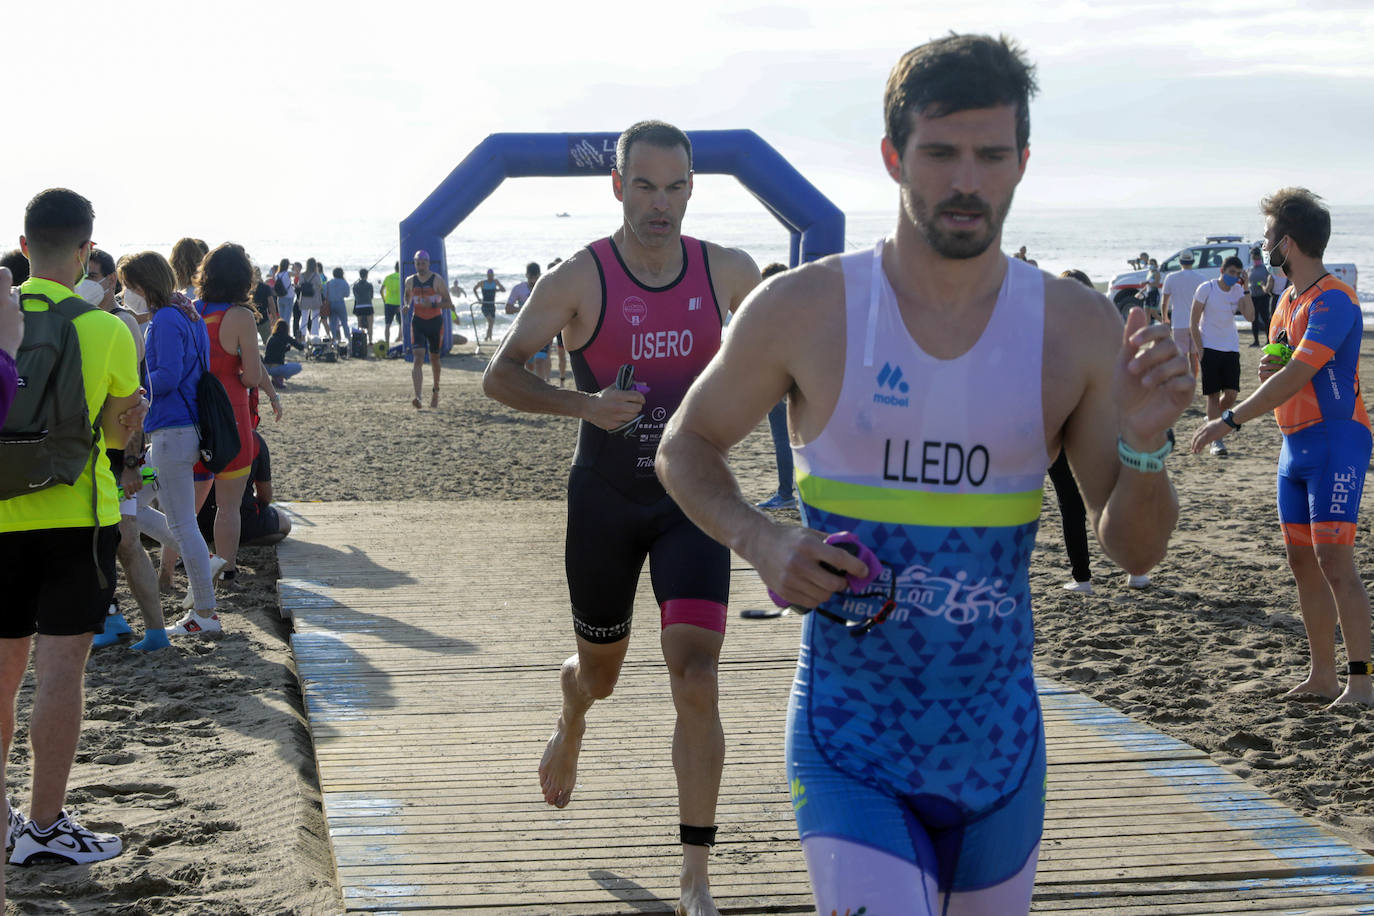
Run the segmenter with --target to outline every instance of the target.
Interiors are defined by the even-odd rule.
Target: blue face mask
[[[1222,274],[1219,279],[1221,284],[1224,289],[1228,289],[1233,285],[1240,282],[1240,278],[1226,274]]]

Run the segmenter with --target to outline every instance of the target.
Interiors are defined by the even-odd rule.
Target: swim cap
[[[421,249],[416,251],[413,257],[414,261],[423,260],[431,260],[430,255],[428,251],[424,249]]]

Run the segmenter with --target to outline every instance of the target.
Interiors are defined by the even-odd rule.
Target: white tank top
[[[846,334],[844,373],[838,404],[823,431],[810,442],[793,448],[803,502],[829,512],[880,522],[958,527],[1018,525],[1038,520],[1044,475],[1048,466],[1041,399],[1044,322],[1043,276],[1036,267],[1008,257],[1006,274],[986,329],[969,351],[952,360],[937,359],[920,348],[907,329],[882,266],[882,241],[872,251],[841,257],[845,284]]]

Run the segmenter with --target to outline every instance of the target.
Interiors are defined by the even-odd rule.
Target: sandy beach
[[[221,591],[224,639],[185,643],[145,658],[121,646],[95,652],[89,665],[86,720],[68,799],[89,827],[121,833],[127,850],[115,860],[84,868],[8,868],[9,914],[330,914],[342,911],[323,825],[310,741],[287,643],[290,628],[277,614],[275,552],[270,548],[244,548],[239,559],[244,572],[236,591]],[[1365,849],[1374,849],[1374,716],[1281,699],[1306,674],[1306,643],[1276,521],[1273,475],[1281,437],[1270,418],[1255,422],[1228,438],[1229,459],[1183,454],[1203,415],[1199,397],[1178,425],[1179,451],[1169,464],[1183,507],[1179,529],[1149,588],[1133,591],[1093,543],[1095,597],[1061,591],[1069,576],[1052,488],[1048,488],[1032,573],[1040,670],[1208,752],[1213,758],[1304,814],[1315,816]],[[283,391],[285,418],[261,429],[272,449],[275,495],[287,501],[409,500],[420,515],[431,501],[468,498],[562,500],[576,432],[572,420],[518,414],[481,396],[480,375],[491,348],[474,357],[470,344],[445,359],[440,408],[412,409],[409,363],[383,360],[310,363]],[[737,448],[732,459],[747,497],[760,500],[775,488],[772,449],[765,423]],[[27,713],[33,690],[30,679],[20,696],[21,721],[8,778],[23,802],[28,786]],[[1363,523],[1356,554],[1367,581],[1374,576],[1374,535]],[[1252,389],[1257,352],[1242,333],[1243,395]],[[499,543],[468,566],[497,565],[508,545]],[[1374,339],[1365,336],[1365,377],[1374,371]],[[185,582],[179,577],[176,594],[163,599],[172,620]],[[119,600],[138,630],[134,605],[121,585]],[[736,621],[731,626],[769,626],[769,621]]]

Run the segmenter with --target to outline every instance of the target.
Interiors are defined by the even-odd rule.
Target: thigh
[[[905,804],[857,774],[846,773],[831,765],[814,743],[804,712],[798,712],[794,695],[787,744],[787,768],[792,802],[817,909],[821,913],[938,914],[938,868],[933,844]]]
[[[1279,519],[1285,544],[1293,546],[1307,546],[1311,544],[1311,491],[1310,482],[1312,470],[1303,459],[1302,451],[1293,449],[1288,436],[1284,438],[1280,452],[1277,475],[1277,504]]]
[[[670,602],[691,601],[710,603],[723,608],[728,604],[730,579],[730,551],[700,530],[667,496],[656,508],[654,535],[649,551],[651,577],[656,601],[661,607]]]
[[[1221,364],[1219,358],[1220,352],[1205,347],[1201,352],[1200,363],[1201,390],[1204,395],[1216,394],[1222,390]]]
[[[94,530],[87,528],[52,529],[33,533],[41,536],[43,555],[38,566],[30,568],[30,574],[38,578],[37,607],[34,617],[35,633],[52,636],[74,636],[99,632],[103,629],[107,610],[113,599],[116,581],[116,556],[120,538],[118,524]]]
[[[1322,460],[1314,467],[1309,478],[1309,507],[1313,544],[1354,545],[1358,512],[1371,453],[1371,441],[1368,429],[1361,424],[1350,422],[1323,423],[1325,453]]]
[[[590,468],[573,467],[569,477],[565,564],[576,634],[591,643],[612,643],[629,635],[634,601],[639,577],[647,552],[647,539],[640,531],[642,509],[616,491]]]

